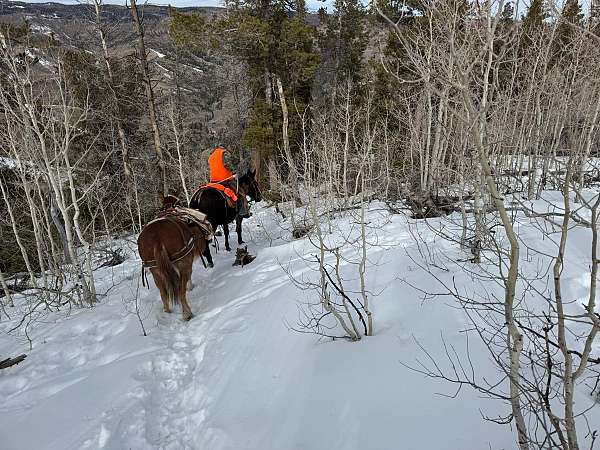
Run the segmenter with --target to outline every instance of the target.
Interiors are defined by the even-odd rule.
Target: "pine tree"
[[[422,1],[418,0],[381,0],[377,2],[378,8],[391,20],[395,23],[398,23],[403,21],[406,23],[416,17],[422,16],[425,8]],[[382,20],[379,14],[375,13],[378,20]],[[375,4],[373,2],[373,9]]]
[[[600,36],[600,0],[591,0],[590,11],[590,28],[593,33]]]
[[[498,25],[500,32],[504,34],[509,32],[512,28],[514,24],[515,11],[514,6],[512,2],[507,2],[504,6],[499,21],[499,25]]]
[[[496,33],[496,37],[494,41],[494,54],[499,60],[498,80],[500,87],[505,87],[510,79],[512,70],[511,69],[512,61],[514,61],[513,57],[506,55],[511,50],[508,48],[514,36],[514,23],[515,11],[512,1],[505,4],[500,16]],[[507,60],[510,62],[502,62]]]
[[[553,55],[555,60],[564,59],[568,59],[572,53],[573,49],[572,47],[573,41],[577,33],[577,27],[583,26],[583,15],[581,6],[578,0],[566,0],[560,17],[560,22],[558,26],[553,44],[554,48]]]
[[[545,32],[544,22],[547,17],[546,9],[543,0],[533,0],[529,8],[524,16],[522,16],[522,25],[519,43],[518,52],[520,60],[524,62],[531,58],[532,52],[536,52],[543,35]]]
[[[352,86],[360,85],[363,69],[363,56],[368,43],[368,33],[365,26],[366,20],[366,10],[358,0],[336,0],[333,14],[323,18],[326,27],[320,38],[320,45],[323,58],[323,63],[320,68],[318,76],[319,82],[317,86],[318,92],[315,98],[330,101],[327,103],[335,103],[337,95],[337,90],[340,85],[346,86],[349,81]]]
[[[523,25],[523,35],[527,40],[526,45],[531,43],[532,36],[542,30],[544,21],[548,17],[545,9],[543,0],[533,0],[526,14],[522,19]]]
[[[172,33],[182,45],[201,45],[200,40],[211,41],[219,50],[247,64],[248,87],[254,95],[242,144],[249,149],[259,152],[263,159],[270,158],[276,149],[281,147],[282,131],[282,113],[279,100],[276,96],[276,80],[280,80],[288,103],[302,112],[310,100],[314,75],[319,63],[319,56],[315,46],[317,30],[306,22],[304,0],[246,0],[228,3],[228,16],[213,23],[204,23],[199,19],[191,20],[175,16]],[[290,114],[289,132],[291,148],[295,149],[301,128],[297,114]]]

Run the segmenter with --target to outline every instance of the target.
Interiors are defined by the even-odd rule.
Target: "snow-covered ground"
[[[516,449],[512,429],[482,420],[482,414],[492,417],[508,414],[508,406],[464,388],[455,399],[437,394],[454,394],[455,388],[405,368],[423,356],[421,345],[444,365],[442,340],[462,352],[469,321],[450,297],[437,297],[425,301],[410,285],[438,291],[434,279],[415,264],[423,248],[418,247],[415,234],[441,251],[460,256],[456,246],[440,239],[422,222],[418,223],[400,215],[390,215],[382,205],[374,204],[367,215],[371,243],[367,282],[372,295],[375,335],[358,342],[334,341],[292,331],[298,320],[298,305],[313,293],[296,288],[283,268],[298,278],[317,279],[304,257],[314,251],[307,238],[291,241],[290,224],[270,208],[256,207],[254,216],[244,223],[246,241],[257,260],[245,267],[232,267],[233,255],[222,250],[215,256],[215,269],[207,270],[197,261],[193,277],[195,286],[188,296],[195,318],[185,324],[178,314],[163,314],[156,288],[143,289],[139,282],[140,264],[132,242],[127,243],[129,259],[118,266],[97,271],[101,291],[107,293],[95,308],[40,314],[27,330],[34,349],[30,350],[24,334],[4,334],[15,322],[0,322],[0,357],[28,353],[28,358],[17,366],[0,371],[0,446],[1,450],[150,449],[250,450],[391,449]],[[588,230],[574,230],[573,246],[569,246],[564,288],[573,293],[584,292],[589,259]],[[459,264],[435,268],[435,275],[466,289],[499,289],[477,285]],[[469,342],[472,362],[480,377],[494,379],[495,370],[484,347],[475,338]],[[521,234],[531,236],[529,244],[545,246],[535,228],[522,225]],[[144,337],[134,309],[137,294],[148,336]],[[341,228],[353,225],[349,218],[340,218],[337,223]],[[580,408],[592,404],[582,391]],[[429,225],[440,228],[442,221],[432,220]],[[355,268],[344,267],[348,278]]]

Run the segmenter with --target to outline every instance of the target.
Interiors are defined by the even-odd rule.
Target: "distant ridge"
[[[54,2],[34,3],[29,3],[17,1],[0,0],[0,16],[14,15],[17,14],[24,15],[45,16],[59,18],[73,18],[84,17],[90,9],[91,5],[84,3],[80,3],[66,4]],[[167,17],[169,6],[165,4],[150,4],[144,4],[143,9],[145,16],[153,16],[157,18]],[[187,7],[176,7],[179,11],[188,12],[200,12],[206,14],[223,12],[225,8],[217,6],[189,6]],[[115,17],[122,16],[124,18],[129,16],[129,10],[123,5],[103,4],[104,13]]]

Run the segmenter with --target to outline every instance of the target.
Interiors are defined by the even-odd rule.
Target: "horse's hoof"
[[[238,240],[238,244],[241,245],[245,243],[245,241],[243,240]]]
[[[231,248],[230,247],[226,247],[226,251],[231,251]]]
[[[171,311],[171,310],[167,308],[163,308],[163,309],[165,313],[169,313],[170,315]]]
[[[189,321],[193,318],[193,314],[189,314],[191,315],[185,315],[183,316],[183,320],[187,322],[188,321]]]
[[[214,268],[214,264],[213,262],[209,262],[208,264],[208,268]]]

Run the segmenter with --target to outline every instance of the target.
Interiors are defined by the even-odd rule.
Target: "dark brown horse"
[[[194,259],[202,255],[208,247],[208,242],[204,230],[198,226],[190,225],[183,219],[174,214],[167,213],[145,225],[138,238],[138,251],[143,262],[144,268],[149,268],[152,274],[156,285],[159,289],[165,312],[170,313],[174,304],[180,304],[182,308],[182,315],[184,320],[191,320],[193,314],[187,301],[186,294],[188,286],[191,282],[192,267]],[[164,198],[164,205],[167,206],[172,196]]]
[[[225,238],[225,247],[227,251],[231,250],[229,243],[229,223],[236,221],[236,230],[238,238],[238,244],[243,244],[242,233],[242,219],[237,216],[237,209],[235,205],[233,207],[228,204],[227,200],[221,192],[212,188],[197,190],[192,197],[189,207],[200,211],[207,215],[207,219],[211,224],[215,231],[218,225],[222,225]],[[261,193],[256,178],[256,171],[247,171],[249,172],[239,177],[235,185],[238,196],[248,196],[254,201],[262,201]]]

